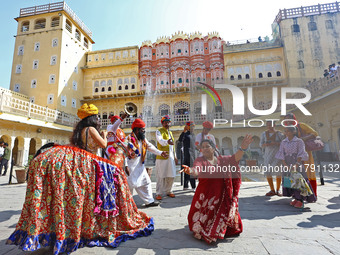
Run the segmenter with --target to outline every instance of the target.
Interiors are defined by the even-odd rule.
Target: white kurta
[[[130,174],[127,179],[128,179],[128,183],[130,187],[135,188],[142,186],[144,186],[151,183],[151,181],[149,175],[148,175],[146,170],[144,164],[142,164],[141,156],[139,156],[132,159],[127,159],[127,163],[130,171]],[[156,155],[161,155],[162,151],[159,150],[153,145],[145,138],[145,139],[147,146],[147,150]],[[139,146],[139,148],[142,149],[142,142],[138,140]]]
[[[156,168],[157,174],[159,178],[174,177],[176,176],[176,167],[175,160],[174,147],[173,145],[169,145],[169,157],[166,159],[156,159]],[[160,132],[161,131],[156,130],[156,138],[159,144],[163,146],[167,146],[168,144],[168,140],[164,140]],[[169,137],[171,137],[170,135],[169,133]]]

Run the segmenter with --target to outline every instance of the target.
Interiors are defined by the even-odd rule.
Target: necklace
[[[217,158],[215,157],[214,156],[212,160],[207,159],[210,164],[212,165],[216,165],[217,163]]]

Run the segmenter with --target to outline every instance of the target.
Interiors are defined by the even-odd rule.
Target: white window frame
[[[21,56],[24,54],[24,45],[20,45],[18,48],[18,54],[16,55]]]
[[[33,60],[33,65],[32,69],[35,70],[37,70],[39,66],[39,60]]]
[[[72,83],[72,89],[76,91],[77,91],[77,83],[78,82],[74,81]]]
[[[16,92],[20,92],[20,84],[16,83],[14,86],[14,91]]]
[[[47,104],[53,104],[54,98],[54,94],[49,94],[47,97]]]
[[[23,65],[20,64],[16,65],[16,73],[22,73],[22,66]]]
[[[31,88],[36,88],[37,84],[37,80],[36,79],[32,79],[31,82]]]
[[[61,105],[65,107],[67,106],[67,99],[66,95],[61,95]]]
[[[53,40],[52,38],[52,47],[57,47],[58,45],[58,38],[54,38]],[[55,42],[57,43],[54,43]]]
[[[72,99],[72,106],[73,108],[77,108],[77,100],[73,98]]]
[[[57,61],[57,57],[58,56],[54,55],[52,57],[51,55],[50,65],[56,65]]]
[[[55,74],[51,74],[49,77],[49,84],[55,84],[55,80],[56,78]]]
[[[40,42],[36,42],[34,45],[34,51],[40,51]]]

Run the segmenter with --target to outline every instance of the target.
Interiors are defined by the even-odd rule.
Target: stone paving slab
[[[241,187],[239,200],[240,212],[244,227],[244,232],[238,237],[221,240],[213,244],[208,244],[203,241],[194,238],[188,228],[187,217],[193,195],[193,190],[183,191],[179,183],[175,183],[174,188],[175,198],[165,197],[159,207],[149,208],[143,207],[142,202],[138,196],[133,194],[138,208],[154,218],[155,224],[155,231],[151,236],[139,238],[122,243],[118,248],[114,249],[102,247],[82,248],[71,254],[112,254],[127,255],[134,254],[147,255],[151,254],[168,255],[191,254],[195,255],[210,254],[340,254],[340,178],[327,178],[325,186],[318,186],[318,199],[317,203],[306,204],[306,208],[302,210],[289,206],[290,199],[285,197],[267,197],[263,195],[269,190],[266,182],[243,182]],[[26,184],[18,184],[6,185],[8,179],[0,176],[0,254],[19,255],[26,254],[52,254],[48,249],[43,249],[33,252],[22,252],[15,246],[7,246],[5,242],[14,229],[20,215],[26,189]]]

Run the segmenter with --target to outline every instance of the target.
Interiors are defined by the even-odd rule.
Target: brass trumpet
[[[126,114],[127,114],[131,116],[133,116],[137,114],[137,106],[135,104],[131,103],[126,103],[124,109]]]

